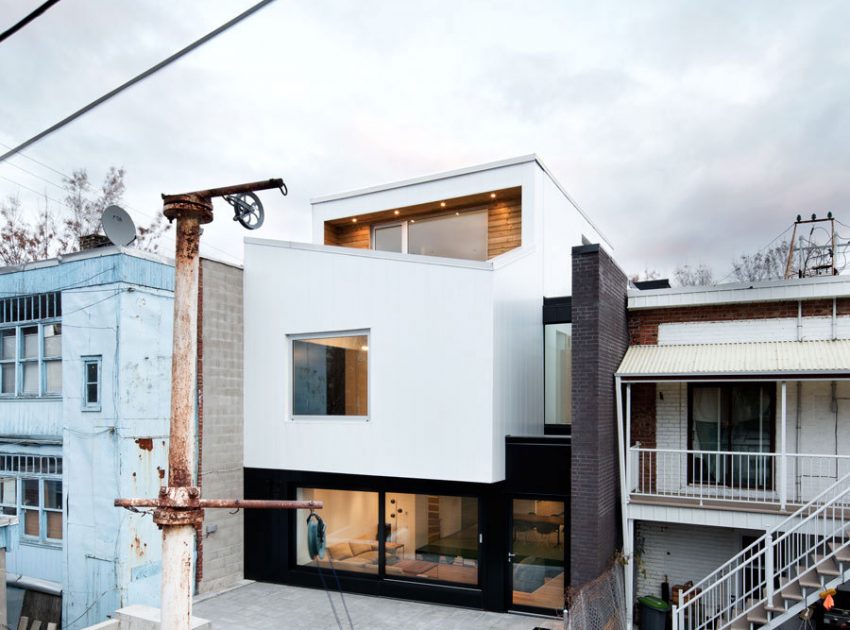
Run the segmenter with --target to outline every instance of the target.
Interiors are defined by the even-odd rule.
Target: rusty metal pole
[[[176,195],[163,195],[164,204],[163,213],[170,221],[177,221],[176,237],[170,437],[168,453],[168,486],[161,488],[157,499],[115,498],[114,505],[127,508],[154,507],[153,521],[163,530],[161,604],[161,628],[169,630],[190,630],[191,619],[195,533],[203,523],[203,508],[322,509],[322,501],[200,499],[200,489],[193,483],[197,392],[197,344],[200,226],[213,220],[212,198],[242,193],[277,188],[285,195],[286,187],[280,178]]]
[[[193,560],[196,526],[203,519],[203,511],[196,505],[201,493],[193,483],[194,464],[197,368],[197,330],[200,224],[212,221],[212,206],[209,199],[188,195],[175,201],[166,201],[164,211],[167,218],[176,220],[176,239],[170,436],[168,466],[168,487],[160,490],[173,509],[161,508],[155,511],[154,520],[163,530],[161,601],[161,627],[171,630],[189,630],[192,608]]]

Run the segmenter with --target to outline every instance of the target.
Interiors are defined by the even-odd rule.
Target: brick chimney
[[[111,246],[112,244],[108,237],[102,234],[97,233],[86,235],[79,237],[80,251],[89,250],[104,247]]]

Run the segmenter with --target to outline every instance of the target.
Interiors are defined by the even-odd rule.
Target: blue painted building
[[[113,508],[113,500],[120,496],[155,496],[166,473],[173,307],[173,268],[167,260],[131,249],[107,247],[13,268],[0,269],[0,513],[17,515],[21,524],[10,532],[7,555],[7,582],[11,588],[35,590],[61,596],[62,627],[80,628],[102,620],[115,609],[130,603],[157,605],[159,596],[160,534],[149,515]],[[10,625],[16,628],[14,607],[10,596]]]

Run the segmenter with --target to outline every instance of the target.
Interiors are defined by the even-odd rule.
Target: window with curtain
[[[693,454],[689,472],[690,482],[717,483],[748,488],[772,488],[772,458],[757,455],[761,453],[774,453],[774,436],[776,384],[772,383],[719,384],[692,385],[690,391],[689,449],[699,452]]]

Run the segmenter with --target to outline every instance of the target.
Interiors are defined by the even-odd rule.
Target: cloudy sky
[[[833,213],[850,225],[850,3],[761,1],[519,2],[279,0],[230,31],[31,148],[22,156],[0,165],[0,196],[18,195],[28,208],[37,208],[45,196],[62,200],[61,174],[84,166],[97,182],[111,164],[127,168],[127,207],[140,224],[161,210],[159,194],[282,176],[290,187],[290,197],[265,192],[267,216],[261,237],[308,240],[310,197],[536,152],[613,242],[619,263],[630,273],[652,267],[666,274],[679,264],[709,264],[722,279],[736,253],[759,250],[789,226],[798,212]],[[249,1],[66,0],[0,45],[0,144],[17,144],[172,53],[253,4]],[[225,205],[205,233],[205,253],[227,260],[241,260],[243,231],[228,219]],[[39,5],[44,0],[0,0],[0,31]]]

